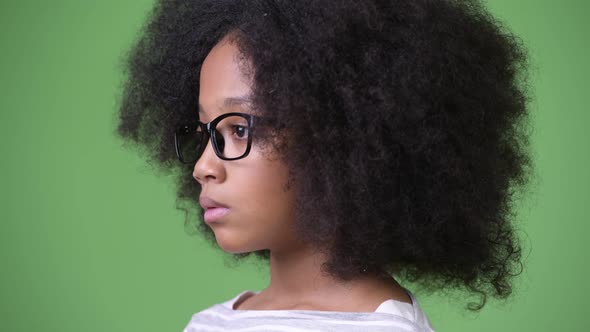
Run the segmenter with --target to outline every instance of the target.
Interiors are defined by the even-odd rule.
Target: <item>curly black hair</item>
[[[489,295],[503,299],[512,292],[512,278],[522,271],[522,248],[513,225],[515,196],[528,184],[532,167],[528,129],[528,56],[522,41],[492,16],[479,1],[439,0],[342,0],[328,1],[254,0],[160,0],[154,7],[143,29],[125,58],[125,76],[115,134],[142,151],[155,170],[173,174],[177,187],[177,208],[186,211],[185,226],[191,222],[214,244],[214,233],[201,221],[202,211],[198,203],[200,185],[192,176],[193,165],[180,164],[175,154],[173,139],[175,129],[181,124],[196,120],[200,65],[215,43],[229,35],[251,68],[253,105],[277,128],[288,128],[293,144],[272,143],[287,164],[293,181],[298,184],[296,230],[304,241],[330,253],[323,269],[341,280],[349,280],[364,272],[385,270],[419,283],[445,289],[465,289],[480,297],[479,303],[470,303],[469,309],[481,310]],[[268,250],[254,252],[257,256],[269,258]],[[235,254],[240,258],[252,254]]]

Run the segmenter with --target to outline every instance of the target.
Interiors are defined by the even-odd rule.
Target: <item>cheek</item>
[[[244,194],[256,201],[264,205],[269,205],[266,203],[272,201],[281,205],[280,202],[289,200],[292,195],[291,191],[286,188],[289,174],[287,166],[277,158],[268,159],[273,156],[266,153],[269,151],[262,151],[254,146],[249,156],[248,164],[246,168],[241,170],[241,177],[242,187]]]
[[[278,217],[288,212],[294,203],[293,191],[287,188],[288,173],[285,167],[280,164],[274,163],[260,165],[252,170],[251,174],[246,178],[245,189],[243,192],[245,198],[250,204],[254,208],[264,215]]]
[[[258,149],[253,149],[247,158],[226,166],[226,188],[229,202],[233,203],[234,212],[232,217],[222,224],[212,226],[218,245],[224,250],[231,253],[248,252],[265,249],[278,250],[293,246],[298,244],[295,234],[293,224],[295,220],[295,189],[286,187],[289,173],[287,166],[278,160],[268,160]]]
[[[215,233],[218,244],[224,251],[233,253],[254,251],[264,249],[277,249],[292,244],[295,240],[292,224],[294,220],[294,190],[285,190],[287,179],[287,170],[279,164],[266,162],[260,163],[256,167],[240,169],[240,173],[234,172],[234,180],[231,184],[240,189],[234,192],[234,199],[239,202],[235,217],[225,225],[214,228]]]
[[[245,203],[242,207],[247,219],[257,224],[264,224],[266,229],[271,229],[276,230],[282,227],[285,230],[285,224],[290,223],[293,219],[293,213],[295,201],[294,190],[291,188],[287,188],[288,174],[288,168],[281,162],[277,160],[269,160],[255,153],[252,157],[250,166],[242,170],[240,191],[241,201]]]

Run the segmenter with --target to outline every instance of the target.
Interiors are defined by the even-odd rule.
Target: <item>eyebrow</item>
[[[241,106],[252,103],[252,99],[248,96],[240,96],[238,97],[228,97],[223,100],[223,103],[220,109],[227,108],[234,106]],[[200,103],[198,105],[198,112],[200,116],[205,111]]]

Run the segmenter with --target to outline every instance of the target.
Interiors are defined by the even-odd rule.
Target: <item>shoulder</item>
[[[420,308],[414,296],[410,293],[413,304],[406,304],[411,312],[400,314],[396,301],[383,303],[376,312],[345,312],[302,310],[234,310],[233,306],[240,301],[257,293],[249,290],[245,290],[228,300],[214,305],[193,315],[184,332],[201,331],[238,331],[244,329],[250,331],[274,330],[279,331],[309,331],[310,326],[316,330],[353,331],[364,330],[379,331],[417,332],[434,332],[430,323]]]
[[[239,310],[235,310],[235,307],[253,295],[260,293],[255,291],[249,290],[244,290],[232,297],[222,302],[213,305],[197,313],[198,314],[206,312],[215,311],[220,311],[239,312]]]
[[[411,303],[407,303],[391,299],[385,301],[379,305],[375,311],[377,313],[381,313],[388,314],[407,321],[416,326],[416,331],[435,331],[432,327],[431,323],[426,314],[421,307],[415,295],[410,291],[405,288],[403,288],[411,300]]]
[[[233,305],[243,295],[250,293],[252,291],[246,290],[223,302],[215,304],[192,315],[191,319],[183,331],[184,332],[209,331],[229,331],[238,329],[244,323],[235,316],[238,311],[233,309]]]

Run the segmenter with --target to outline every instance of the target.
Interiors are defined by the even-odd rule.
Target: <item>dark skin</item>
[[[307,310],[357,312],[373,312],[382,302],[391,299],[411,304],[411,299],[388,273],[370,274],[345,282],[337,280],[321,271],[321,264],[327,260],[324,253],[298,240],[292,229],[294,218],[295,187],[285,191],[283,185],[287,179],[288,172],[285,165],[278,159],[270,159],[253,145],[252,151],[246,158],[234,161],[225,161],[216,157],[209,142],[204,152],[195,165],[193,176],[202,186],[204,195],[229,206],[230,212],[218,222],[209,224],[212,229],[221,248],[228,252],[237,253],[266,249],[270,249],[270,284],[258,294],[243,297],[236,302],[234,310]],[[199,103],[201,107],[200,122],[208,122],[221,114],[234,111],[248,112],[248,108],[220,107],[224,99],[248,96],[251,90],[251,83],[242,72],[236,61],[239,49],[224,38],[211,51],[203,63],[200,75]]]
[[[271,255],[271,281],[269,286],[258,294],[247,298],[241,302],[237,302],[234,309],[249,310],[310,310],[356,312],[374,312],[381,303],[389,299],[410,303],[410,299],[395,280],[386,274],[380,276],[372,275],[346,282],[340,282],[320,272],[320,264],[323,260],[320,253],[309,251],[299,251],[282,255]]]

